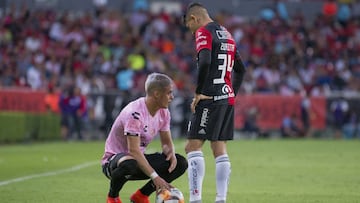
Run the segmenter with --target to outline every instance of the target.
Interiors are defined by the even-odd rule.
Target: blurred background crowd
[[[108,6],[108,1],[104,0],[91,1],[93,10],[58,10],[52,7],[29,7],[26,2],[5,4],[0,17],[0,88],[27,88],[49,92],[46,100],[51,111],[77,118],[62,120],[64,140],[70,137],[76,132],[77,138],[83,139],[83,132],[107,132],[118,111],[130,100],[144,94],[143,86],[144,80],[149,72],[160,72],[168,74],[174,79],[177,89],[176,94],[177,98],[173,103],[173,122],[178,124],[178,131],[174,135],[182,135],[189,110],[188,103],[192,96],[197,73],[195,61],[194,36],[183,26],[182,15],[189,0],[176,1],[180,6],[173,13],[163,8],[156,12],[151,11],[151,5],[154,1],[141,0],[127,1],[131,3],[128,10]],[[313,1],[322,6],[311,8],[317,10],[316,15],[309,16],[302,10],[288,10],[285,4],[301,0],[269,1],[266,7],[262,7],[259,12],[250,17],[237,12],[219,9],[211,12],[212,17],[229,29],[235,39],[243,60],[248,68],[241,90],[241,94],[275,94],[287,96],[298,95],[314,97],[319,96],[359,96],[360,84],[360,1],[356,0],[331,1],[333,0]],[[229,0],[229,7],[235,3],[241,6],[242,1]],[[341,104],[342,108],[348,111],[346,104]],[[69,120],[75,125],[69,129]]]

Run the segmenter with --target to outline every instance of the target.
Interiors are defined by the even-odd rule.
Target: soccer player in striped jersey
[[[234,107],[235,97],[240,87],[245,72],[245,68],[237,50],[235,41],[226,28],[215,22],[210,17],[206,8],[202,5],[198,3],[193,3],[188,6],[184,19],[184,23],[189,30],[194,34],[196,46],[198,71],[197,86],[193,100],[191,104],[192,115],[189,122],[187,136],[188,140],[185,149],[188,160],[188,175],[190,194],[190,203],[202,203],[202,184],[205,172],[205,166],[202,147],[206,140],[210,141],[211,148],[215,159],[216,169],[216,203],[226,203],[228,184],[230,176],[231,166],[229,157],[227,153],[226,142],[233,139],[234,123]]]

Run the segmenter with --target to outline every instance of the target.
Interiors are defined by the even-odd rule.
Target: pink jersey
[[[106,140],[105,147],[105,152],[100,163],[104,164],[112,155],[120,153],[128,153],[127,138],[126,134],[139,135],[140,137],[140,148],[143,153],[147,146],[160,131],[170,131],[170,113],[168,109],[162,109],[158,110],[154,116],[150,115],[146,106],[144,96],[128,104],[120,113],[117,117]]]

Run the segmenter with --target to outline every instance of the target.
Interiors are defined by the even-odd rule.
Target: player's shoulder
[[[159,113],[161,117],[170,117],[170,113],[169,109],[165,108],[161,108],[163,109],[159,109]]]
[[[217,30],[223,30],[225,29],[226,31],[226,28],[222,26],[222,25],[217,22],[213,21],[214,22],[211,22],[204,26],[202,28],[210,32],[213,32]]]
[[[211,34],[215,29],[216,31],[217,23],[213,22],[207,24],[203,26],[202,26],[197,30],[196,35],[196,36],[207,35]]]
[[[121,113],[124,115],[132,116],[138,118],[140,118],[143,111],[143,110],[145,103],[144,98],[140,98],[131,102],[125,106]]]
[[[164,109],[162,108],[160,109],[159,109],[156,116],[157,120],[161,123],[166,123],[170,122],[171,119],[170,112],[168,109]]]
[[[206,37],[211,35],[211,31],[210,30],[205,27],[207,26],[203,26],[201,27],[196,31],[195,36],[197,40],[204,38],[206,38]]]
[[[220,24],[214,21],[213,21],[204,26],[199,28],[198,31],[198,32],[207,34],[208,35],[212,35],[217,37],[215,38],[224,39],[232,39],[232,35],[231,34],[228,30],[227,28]]]

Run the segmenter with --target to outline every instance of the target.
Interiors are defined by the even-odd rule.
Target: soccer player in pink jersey
[[[135,192],[130,198],[131,203],[150,203],[149,197],[154,191],[171,188],[170,182],[181,176],[187,170],[187,160],[182,156],[176,153],[174,147],[170,131],[170,114],[168,107],[173,98],[173,81],[166,75],[158,73],[153,73],[147,76],[145,87],[146,96],[131,102],[123,108],[113,124],[105,144],[105,151],[101,161],[104,174],[110,179],[110,187],[107,199],[107,203],[121,203],[119,196],[119,192],[128,180],[145,180],[151,178],[146,184]],[[148,154],[144,152],[148,145],[159,133],[162,146],[162,153],[156,153]]]

